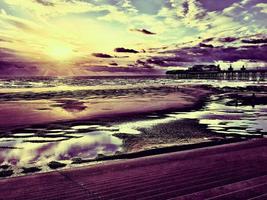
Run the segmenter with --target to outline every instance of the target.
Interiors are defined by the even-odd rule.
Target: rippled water
[[[219,94],[212,96],[206,106],[200,110],[188,112],[170,112],[163,115],[149,114],[146,118],[140,119],[112,122],[92,121],[74,122],[77,117],[87,115],[88,110],[92,112],[98,109],[97,105],[106,105],[102,107],[98,106],[105,112],[118,104],[112,104],[121,98],[125,102],[135,99],[132,103],[137,105],[137,99],[141,105],[154,101],[162,99],[174,91],[168,89],[158,90],[153,87],[157,87],[204,84],[211,85],[215,87],[242,87],[259,84],[250,82],[230,82],[224,81],[180,80],[162,77],[94,78],[81,78],[8,78],[0,80],[0,104],[1,108],[0,113],[11,122],[14,116],[21,112],[15,119],[23,121],[26,114],[31,113],[28,119],[34,121],[38,117],[45,120],[53,120],[45,125],[37,125],[11,129],[4,129],[0,135],[0,165],[7,165],[17,174],[21,174],[23,167],[38,167],[43,171],[50,170],[47,164],[52,161],[58,161],[73,167],[75,161],[81,159],[91,159],[107,155],[113,155],[124,151],[122,139],[115,136],[120,133],[137,135],[141,133],[139,129],[152,127],[159,124],[167,124],[177,120],[190,119],[198,120],[200,124],[205,124],[213,132],[226,137],[256,135],[267,135],[267,105],[245,106],[231,106],[226,103],[231,100],[226,94]],[[57,118],[71,122],[54,123]],[[265,82],[260,85],[265,86]]]
[[[19,130],[16,130],[1,138],[0,141],[2,148],[0,152],[1,158],[3,163],[8,163],[18,167],[22,167],[31,165],[35,165],[39,166],[43,164],[46,164],[51,161],[60,160],[69,163],[76,157],[87,158],[94,158],[101,154],[109,155],[121,150],[121,140],[113,136],[112,133],[116,132],[116,129],[98,125],[75,125],[73,126],[67,126],[55,129],[46,127],[42,128],[27,128]],[[2,147],[6,146],[6,148]]]
[[[177,119],[199,119],[200,124],[204,124],[208,125],[208,128],[217,133],[222,134],[226,136],[241,135],[267,135],[267,118],[266,105],[257,105],[256,107],[250,106],[227,106],[226,102],[230,100],[221,96],[213,96],[207,106],[199,111],[195,111],[186,113],[176,113],[168,115]]]
[[[139,87],[137,86],[146,87],[149,85],[159,85],[192,84],[211,84],[218,87],[232,86],[238,86],[240,87],[248,85],[262,84],[265,85],[265,82],[257,83],[259,82],[245,82],[221,80],[220,81],[212,80],[193,80],[175,79],[172,77],[161,76],[147,77],[133,77],[128,77],[68,77],[64,78],[56,77],[14,77],[0,78],[0,88],[51,88],[57,88],[69,86],[73,86],[80,87],[85,86],[93,88],[97,88],[102,87],[105,89],[109,88],[109,86],[115,86],[120,87],[127,86],[127,88],[132,87]]]

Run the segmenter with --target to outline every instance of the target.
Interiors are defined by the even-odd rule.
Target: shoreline
[[[257,142],[266,141],[266,138],[253,137],[249,138],[232,138],[210,141],[200,143],[181,145],[177,145],[155,149],[144,150],[142,151],[120,155],[106,156],[96,159],[91,159],[74,162],[75,167],[65,168],[58,168],[54,170],[44,171],[31,172],[14,176],[0,177],[0,182],[3,181],[15,180],[17,179],[37,176],[42,175],[40,176],[45,176],[51,174],[64,172],[69,171],[77,171],[89,169],[93,168],[96,169],[111,165],[115,165],[120,164],[124,162],[135,162],[135,160],[140,160],[153,159],[156,157],[161,157],[168,156],[174,154],[187,154],[188,152],[203,151],[208,151],[209,149],[222,148],[225,146],[245,145],[247,143],[253,143]]]
[[[26,173],[22,173],[15,175],[6,176],[0,177],[0,181],[5,180],[14,179],[22,177],[31,177],[37,175],[44,175],[62,171],[67,171],[84,169],[93,167],[97,168],[107,164],[110,165],[114,164],[117,162],[125,162],[137,159],[145,159],[146,157],[161,156],[167,155],[173,153],[181,153],[189,151],[205,150],[211,147],[218,147],[229,144],[229,145],[233,144],[237,144],[255,139],[263,139],[265,138],[253,137],[248,138],[242,137],[236,137],[231,138],[221,138],[198,143],[192,143],[180,145],[176,145],[152,149],[142,150],[141,151],[122,154],[107,156],[102,156],[98,158],[94,159],[78,160],[74,160],[71,164],[75,166],[65,168],[65,166],[58,167],[52,170],[44,171],[30,171],[38,169],[36,167],[24,168],[25,171],[29,171]],[[54,165],[61,164],[62,163],[57,163]]]
[[[169,146],[165,147],[161,147],[153,149],[149,149],[136,152],[132,152],[124,154],[105,156],[98,158],[94,159],[82,160],[77,160],[73,162],[73,164],[77,164],[90,163],[106,161],[127,160],[129,160],[137,158],[142,158],[150,156],[165,154],[177,152],[182,152],[182,151],[198,149],[210,147],[215,146],[240,142],[246,141],[250,139],[260,138],[259,137],[255,137],[247,138],[235,137],[237,138],[230,138],[226,139],[218,138],[211,139],[210,141],[197,143],[193,143],[178,145]],[[93,164],[97,166],[97,163]]]

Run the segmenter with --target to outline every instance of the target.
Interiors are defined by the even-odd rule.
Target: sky
[[[223,68],[227,68],[231,62],[235,69],[244,65],[249,68],[267,68],[267,4],[265,0],[119,0],[0,0],[0,76],[81,76],[86,75],[90,76],[115,75],[150,75],[163,74],[170,69],[184,69],[197,64],[219,64]]]

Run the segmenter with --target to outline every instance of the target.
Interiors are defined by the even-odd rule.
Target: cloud
[[[30,63],[15,61],[17,62],[5,61],[0,61],[0,75],[3,76],[23,76],[36,75],[40,75],[40,70],[35,66]]]
[[[125,67],[109,66],[101,65],[95,66],[95,65],[93,66],[86,66],[82,68],[84,68],[88,71],[93,72],[101,72],[102,74],[107,73],[115,74],[115,75],[119,73],[141,74],[158,74],[162,73],[161,70],[155,69],[154,68],[138,67],[134,65],[132,65]]]
[[[260,8],[262,13],[267,14],[267,4],[265,3],[260,3],[258,4],[254,7]]]
[[[217,39],[221,42],[226,43],[230,43],[235,41],[239,39],[238,38],[232,37],[226,37],[222,38]]]
[[[114,51],[120,53],[139,53],[139,52],[133,49],[129,49],[121,47],[117,48],[115,48]]]
[[[196,64],[200,64],[215,63],[219,61],[228,62],[239,62],[244,60],[248,63],[253,62],[263,63],[267,63],[267,44],[256,43],[253,45],[238,45],[236,43],[231,46],[223,46],[225,45],[217,46],[209,45],[205,44],[178,48],[176,49],[162,51],[158,53],[158,55],[152,57],[142,62],[153,65],[153,66],[168,67],[182,66],[182,67]],[[222,41],[229,41],[238,40],[237,38],[225,39],[224,37]],[[215,40],[220,40],[220,38]]]
[[[209,48],[213,48],[215,47],[211,44],[200,43],[199,46],[202,47]]]
[[[263,38],[261,39],[243,39],[242,41],[243,43],[256,44],[267,43],[267,38]]]
[[[15,28],[19,29],[23,31],[34,32],[36,31],[41,27],[35,23],[34,23],[29,20],[13,16],[5,13],[6,14],[1,14],[0,12],[0,24],[3,23],[3,24],[1,28],[6,31],[9,30],[14,30],[14,28]],[[10,35],[7,34],[1,37],[6,37],[6,38],[10,36]],[[17,34],[17,37],[19,37],[21,36]],[[0,35],[1,36],[3,33]],[[16,31],[18,31],[17,29]],[[14,37],[13,39],[15,39]],[[21,32],[20,33],[21,35]]]
[[[117,66],[119,65],[115,62],[111,62],[113,63],[108,63],[112,66]]]
[[[53,17],[66,15],[72,13],[82,13],[90,11],[95,11],[104,10],[100,7],[94,6],[94,5],[88,2],[76,0],[68,0],[64,1],[60,0],[52,0],[54,1],[46,0],[33,0],[29,1],[13,0],[4,0],[5,3],[13,8],[20,9],[27,12],[27,14],[36,17],[36,16],[40,18],[40,19],[49,18]]]
[[[0,42],[5,42],[12,43],[12,40],[0,38]]]
[[[135,7],[134,5],[133,7],[131,0],[122,0],[118,1],[117,5],[119,6],[125,11],[129,13],[138,13],[138,11]]]
[[[196,21],[203,19],[206,15],[207,14],[205,10],[202,7],[201,3],[195,0],[187,0],[182,3],[184,19],[187,23],[190,23],[191,20]]]
[[[95,57],[102,58],[112,58],[114,57],[108,54],[100,53],[93,53],[91,54]]]
[[[133,31],[142,33],[148,35],[155,35],[156,33],[150,31],[145,29],[130,29],[130,31]]]
[[[205,9],[212,12],[213,11],[222,11],[222,10],[231,6],[238,1],[236,0],[228,0],[220,1],[216,1],[216,3],[213,1],[203,0],[199,0],[199,1]]]
[[[214,40],[213,36],[212,38],[208,38],[203,40],[202,42],[207,43],[205,42],[210,42]]]
[[[45,6],[54,6],[56,5],[52,2],[48,0],[36,0],[36,2],[41,4]]]
[[[8,49],[9,48],[0,47],[0,56],[1,60],[0,61],[12,60],[16,60],[17,58],[16,53],[18,53],[14,50]]]
[[[157,66],[165,67],[174,66],[185,65],[189,65],[184,63],[190,63],[195,61],[194,59],[181,55],[173,55],[171,56],[158,56],[147,59],[146,62],[147,64],[151,64]]]

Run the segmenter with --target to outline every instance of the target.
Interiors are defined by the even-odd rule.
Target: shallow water
[[[113,111],[114,107],[122,106],[127,103],[126,109],[131,105],[141,108],[147,104],[157,101],[161,105],[167,102],[175,103],[176,99],[172,97],[177,94],[165,86],[198,85],[208,84],[217,87],[244,87],[248,85],[254,85],[258,83],[240,82],[189,80],[177,80],[169,78],[155,77],[120,78],[103,78],[99,79],[93,78],[38,78],[0,79],[0,117],[10,123],[9,128],[3,128],[0,137],[0,165],[9,165],[16,175],[21,173],[23,167],[29,167],[33,166],[40,167],[42,171],[50,170],[47,164],[52,161],[58,161],[64,163],[69,167],[76,166],[72,162],[78,159],[91,159],[105,155],[113,155],[124,151],[122,139],[115,136],[119,133],[130,134],[141,134],[140,129],[147,128],[160,124],[167,124],[177,120],[188,119],[198,119],[200,124],[204,124],[212,131],[225,137],[255,135],[265,135],[267,131],[267,105],[245,106],[230,106],[226,104],[230,99],[224,94],[212,96],[206,106],[200,110],[188,112],[172,112],[162,115],[151,113],[146,118],[127,121],[107,122],[88,120],[83,122],[55,123],[59,119],[63,121],[70,120],[72,121],[80,117],[86,116],[90,113],[99,113],[101,110],[106,113]],[[29,125],[23,128],[8,129],[24,123]],[[46,123],[42,126],[31,126],[36,119],[38,123]]]
[[[199,124],[206,124],[211,131],[222,134],[226,136],[231,135],[256,135],[267,134],[267,118],[266,105],[248,106],[228,106],[224,104],[230,100],[221,96],[213,96],[207,106],[199,111],[195,111],[187,113],[178,113],[180,112],[168,115],[177,119],[199,119]]]

